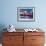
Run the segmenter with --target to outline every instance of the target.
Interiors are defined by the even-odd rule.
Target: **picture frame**
[[[32,22],[33,21],[34,23],[35,19],[35,8],[33,7],[18,7],[17,10],[17,21],[26,22]]]

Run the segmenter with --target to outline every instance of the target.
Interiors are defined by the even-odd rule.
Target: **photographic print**
[[[17,20],[20,21],[30,21],[30,22],[35,20],[35,16],[33,15],[35,15],[34,11],[34,7],[18,7],[17,10]]]

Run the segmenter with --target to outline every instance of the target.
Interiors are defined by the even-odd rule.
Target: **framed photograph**
[[[20,21],[26,22],[27,20],[27,22],[30,21],[28,22],[35,21],[35,8],[33,7],[18,7],[17,10],[17,20]]]

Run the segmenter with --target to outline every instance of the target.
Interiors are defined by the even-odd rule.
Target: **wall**
[[[3,28],[9,26],[7,25],[12,24],[17,28],[30,28],[28,27],[33,28],[38,28],[36,27],[42,28],[46,33],[46,7],[45,3],[46,5],[46,0],[0,0],[0,25],[1,29],[3,26]],[[35,7],[35,22],[17,22],[17,7],[33,7],[31,6]],[[0,29],[0,31],[1,31],[1,30]]]
[[[27,0],[29,1],[25,0],[1,0],[1,11],[0,20],[0,24],[3,24],[7,26],[7,25],[11,24],[15,25],[16,28],[23,28],[36,27],[40,27],[38,26],[46,28],[46,23],[45,19],[46,21],[46,16],[44,15],[46,15],[45,11],[46,13],[46,8],[45,3],[46,1],[36,0]],[[35,7],[35,22],[17,22],[17,7],[33,7],[31,6]]]
[[[38,20],[38,15],[37,15],[39,11],[38,10],[39,10],[39,8],[37,8],[38,6],[37,5],[39,5],[39,4],[37,4],[38,1],[37,2],[36,1],[34,2],[34,1],[31,1],[29,0],[29,1],[23,0],[23,1],[22,0],[17,0],[15,1],[15,0],[4,0],[4,1],[2,0],[2,3],[1,4],[2,4],[2,8],[3,10],[2,10],[3,12],[0,12],[4,14],[1,14],[1,23],[5,24],[6,26],[10,24],[14,24],[16,26],[16,28],[29,28],[29,27],[38,27],[39,25],[38,25],[39,20]],[[17,22],[17,7],[31,7],[32,6],[35,7],[35,10],[36,12],[35,12],[35,18],[36,19],[35,22]],[[37,4],[37,5],[36,4]]]

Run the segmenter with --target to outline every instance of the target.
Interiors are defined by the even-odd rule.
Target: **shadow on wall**
[[[2,36],[4,35],[1,33],[6,31],[6,28],[5,30],[3,29],[7,27],[3,24],[0,24],[0,43],[2,43]]]

